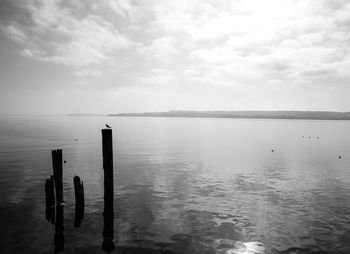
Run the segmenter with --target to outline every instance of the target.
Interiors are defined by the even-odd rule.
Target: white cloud
[[[72,66],[81,66],[98,63],[109,58],[109,53],[119,49],[128,47],[131,42],[125,37],[115,30],[111,24],[99,17],[93,16],[89,16],[82,20],[78,20],[72,19],[67,26],[61,27],[62,34],[70,36],[70,41],[61,43],[53,43],[53,51],[52,55],[46,57],[45,60]]]
[[[60,23],[65,22],[66,16],[69,20],[71,17],[70,13],[68,9],[62,8],[59,6],[62,1],[60,0],[40,0],[36,1],[28,1],[26,7],[30,13],[34,22],[38,25],[34,28],[41,30],[42,33],[47,32],[46,29],[58,27]]]
[[[236,34],[238,38],[245,32],[254,30],[255,26],[251,19],[246,16],[235,16],[225,12],[223,12],[218,14],[218,16],[211,20],[203,24],[191,28],[188,32],[193,38],[195,40],[212,40],[219,39],[223,36],[230,34]]]
[[[23,31],[17,26],[14,24],[6,26],[1,26],[0,29],[7,37],[14,41],[19,42],[21,43],[25,41],[27,37]]]
[[[151,85],[167,85],[171,82],[176,80],[177,79],[169,70],[160,68],[154,68],[152,69],[151,69],[149,74],[148,76],[144,76],[140,78],[140,82],[144,84]]]
[[[289,89],[301,89],[305,86],[322,89],[336,84],[340,92],[343,87],[337,83],[347,84],[350,80],[350,32],[350,2],[341,0],[304,1],[300,0],[240,0],[236,1],[196,0],[168,0],[164,1],[152,0],[141,1],[127,0],[104,0],[92,4],[80,0],[76,4],[58,0],[37,0],[24,3],[32,19],[24,25],[17,20],[2,23],[11,25],[1,29],[6,35],[22,45],[21,55],[42,61],[47,61],[65,65],[71,69],[77,77],[97,77],[107,83],[108,89],[117,85],[137,89],[144,86],[149,90],[150,84],[173,86],[182,86],[184,92],[198,88],[219,86],[218,90],[230,88],[232,93],[246,86],[252,88],[250,92],[274,89],[278,86]],[[102,76],[98,70],[103,70]]]
[[[154,57],[158,59],[159,60],[166,60],[171,56],[177,53],[177,51],[173,45],[174,43],[173,37],[165,36],[163,37],[157,38],[153,40],[151,44],[140,48],[139,51],[142,54],[152,58]]]
[[[63,2],[59,0],[41,0],[36,2],[30,1],[26,3],[26,8],[30,13],[35,25],[27,28],[27,32],[31,33],[27,36],[20,30],[13,25],[6,28],[8,36],[15,41],[19,41],[26,45],[26,49],[21,52],[22,56],[33,57],[38,60],[52,62],[74,67],[84,66],[92,64],[97,64],[110,59],[111,54],[121,49],[127,48],[132,42],[122,34],[109,22],[100,16],[90,15],[77,16],[72,9],[64,7]]]
[[[93,70],[77,70],[73,72],[74,75],[78,77],[94,77],[102,75],[102,72],[101,71]]]
[[[26,57],[30,57],[29,58],[34,56],[33,52],[29,49],[25,49],[21,51],[20,54]]]
[[[135,9],[132,4],[130,0],[113,0],[115,1],[111,1],[110,4],[111,7],[115,13],[123,17],[127,17],[128,13],[130,15],[135,12]]]
[[[217,10],[214,4],[211,5],[213,16],[208,15],[207,19],[201,23],[191,22],[195,25],[184,28],[184,32],[194,31],[188,39],[195,41],[193,46],[189,51],[192,69],[199,69],[206,74],[201,77],[193,75],[193,77],[217,82],[234,81],[244,84],[262,84],[267,83],[271,80],[279,80],[278,83],[291,84],[304,80],[306,84],[312,79],[315,85],[324,84],[331,79],[336,79],[347,75],[345,68],[349,54],[348,46],[350,42],[349,34],[344,28],[339,26],[338,17],[343,17],[349,5],[344,2],[338,4],[347,6],[330,9],[330,1],[322,1],[310,4],[303,1],[282,0],[252,1],[247,0],[235,5],[237,12],[232,11],[230,7]],[[209,41],[215,39],[215,44]],[[329,14],[334,12],[334,16]]]

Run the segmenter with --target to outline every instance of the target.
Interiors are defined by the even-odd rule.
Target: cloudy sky
[[[343,0],[141,0],[0,0],[0,113],[61,114],[77,112],[100,113],[163,111],[174,109],[207,110],[319,110],[350,111],[350,1]]]

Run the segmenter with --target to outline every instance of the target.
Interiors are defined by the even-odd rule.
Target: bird
[[[68,161],[64,160],[64,164],[65,163]]]
[[[75,140],[76,141],[78,141],[77,137]]]
[[[340,155],[337,157],[340,159],[343,157]]]
[[[108,128],[111,128],[111,126],[107,124],[104,125]]]
[[[274,149],[272,149],[271,152],[274,152]]]

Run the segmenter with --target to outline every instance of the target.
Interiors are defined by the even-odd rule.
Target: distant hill
[[[270,119],[293,119],[328,120],[350,120],[350,112],[342,112],[320,111],[196,111],[176,110],[172,110],[167,112],[156,112],[134,113],[128,113],[110,114],[107,116],[128,117],[185,117],[212,118],[247,118]]]

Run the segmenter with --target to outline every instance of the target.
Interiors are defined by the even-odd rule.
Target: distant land
[[[108,116],[117,117],[172,117],[205,118],[246,118],[269,119],[299,119],[322,120],[350,120],[350,112],[342,112],[320,111],[197,111],[175,110],[171,110],[167,112],[155,112],[133,113],[128,113],[108,114]]]
[[[97,114],[83,113],[74,113],[72,114],[67,115],[70,116],[108,116],[105,114]]]

